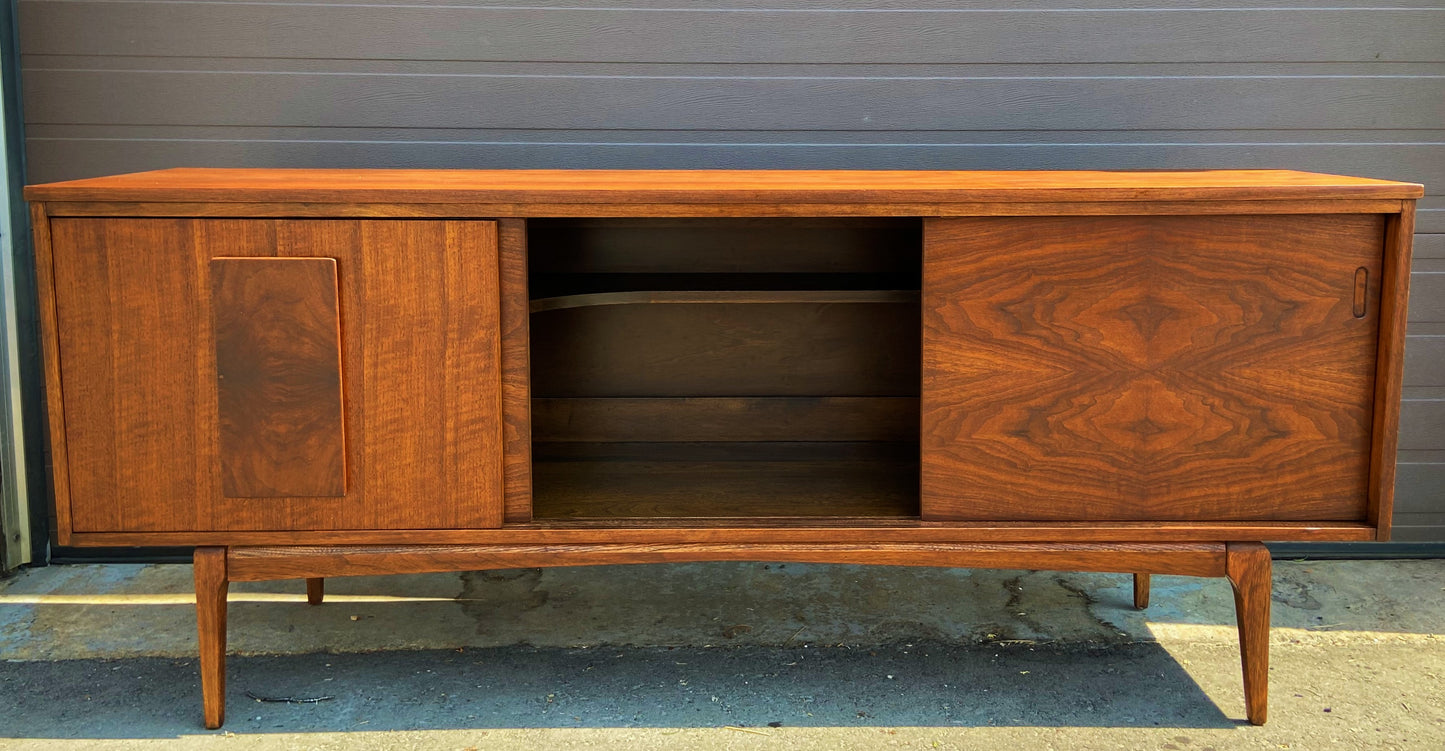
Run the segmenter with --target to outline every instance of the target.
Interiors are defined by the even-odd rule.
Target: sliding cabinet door
[[[925,520],[1362,520],[1366,519],[1384,219],[1370,214],[1309,216],[1186,216],[1008,217],[929,220],[925,230],[922,419],[922,510]]]
[[[71,532],[136,532],[465,528],[499,526],[502,517],[497,252],[496,223],[486,221],[55,218],[51,222]]]

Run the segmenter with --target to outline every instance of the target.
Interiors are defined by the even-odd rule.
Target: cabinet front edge
[[[1414,199],[1373,199],[1343,198],[1307,200],[1063,201],[1049,202],[901,202],[879,203],[639,203],[622,201],[614,203],[353,203],[57,201],[46,203],[52,216],[99,216],[403,218],[687,217],[852,216],[998,216],[1262,214],[1400,213]]]

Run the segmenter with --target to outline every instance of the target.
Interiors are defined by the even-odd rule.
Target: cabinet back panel
[[[923,518],[939,520],[1364,520],[1366,513],[1384,218],[1372,215],[1333,216],[1056,217],[939,219],[926,224],[923,320],[922,483]],[[1364,316],[1355,317],[1355,278],[1365,268]]]
[[[919,374],[918,304],[914,303],[729,303],[600,305],[543,311],[533,314],[531,323],[533,396],[542,397],[916,396]]]
[[[911,397],[681,397],[673,398],[542,398],[532,400],[533,438],[539,442],[574,442],[593,443],[615,441],[659,442],[876,441],[916,441],[918,433],[918,399]]]
[[[922,223],[916,219],[824,219],[690,218],[686,219],[536,219],[529,221],[530,266],[533,274],[804,273],[904,273],[917,277]]]

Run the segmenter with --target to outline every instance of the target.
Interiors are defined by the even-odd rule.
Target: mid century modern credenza
[[[1412,224],[1419,184],[1283,171],[1059,172],[427,171],[179,169],[31,186],[58,543],[71,546],[194,545],[205,725],[223,723],[227,582],[305,577],[315,603],[328,576],[615,563],[751,560],[1133,572],[1138,606],[1147,602],[1150,573],[1227,577],[1235,588],[1249,721],[1265,722],[1271,572],[1264,540],[1369,541],[1389,537]]]

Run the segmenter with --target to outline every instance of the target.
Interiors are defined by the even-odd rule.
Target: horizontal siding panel
[[[1445,513],[1439,512],[1428,512],[1424,513],[1397,513],[1395,519],[1397,523],[1401,522],[1410,526],[1430,526],[1445,530]],[[1445,539],[1445,537],[1439,537],[1438,539]]]
[[[1398,450],[1435,450],[1445,446],[1445,400],[1431,399],[1405,399],[1402,404],[1398,442]]]
[[[984,11],[716,10],[455,7],[445,6],[30,1],[20,3],[21,49],[28,54],[76,54],[186,56],[299,58],[716,63],[908,63],[1312,61],[1445,61],[1445,9],[1210,8],[1188,12],[1158,9],[1050,12]]]
[[[1395,507],[1397,515],[1403,513],[1441,513],[1441,509],[1445,507],[1445,464],[1433,463],[1426,464],[1410,463],[1401,463],[1397,468],[1396,494]]]
[[[1431,192],[1445,193],[1445,186],[1435,185],[1426,185],[1427,196],[1417,201],[1416,232],[1426,234],[1445,234],[1445,196],[1427,194]]]
[[[1439,525],[1401,525],[1397,523],[1393,528],[1390,538],[1392,542],[1435,542],[1445,540],[1445,524]],[[1369,557],[1371,551],[1363,545],[1360,551],[1363,557]]]
[[[40,123],[500,128],[778,130],[1017,130],[1325,128],[1438,128],[1445,119],[1445,76],[1372,78],[1324,77],[958,79],[936,78],[637,78],[568,76],[344,75],[253,73],[30,70],[23,76],[27,121]]]
[[[1011,0],[1005,5],[998,0],[587,0],[586,8],[675,10],[692,10],[700,12],[762,10],[788,10],[798,12],[823,13],[844,10],[875,12],[881,10],[904,11],[996,11],[1001,8],[1049,12],[1074,12],[1080,10],[1159,10],[1163,4],[1158,0]],[[574,9],[584,5],[576,0],[485,0],[280,0],[150,0],[157,3],[193,4],[260,4],[281,6],[303,4],[328,6],[367,5],[423,7],[534,8],[539,10]],[[1302,8],[1439,8],[1439,0],[1251,0],[1247,2],[1220,0],[1170,0],[1167,10],[1186,12],[1234,7],[1295,9]],[[36,3],[95,2],[104,0],[23,0]],[[124,0],[128,2],[143,2],[147,0]]]
[[[436,168],[537,168],[1026,169],[1286,168],[1410,180],[1445,185],[1445,145],[1273,144],[1128,144],[824,143],[774,143],[706,142],[707,133],[692,134],[698,142],[569,143],[560,141],[507,142],[491,140],[487,131],[474,131],[474,141],[351,141],[291,139],[146,138],[50,138],[31,136],[26,142],[31,181],[44,182],[177,166]],[[990,134],[963,134],[987,138]]]
[[[1413,246],[1414,257],[1418,259],[1440,259],[1445,258],[1445,234],[1415,234]],[[1437,188],[1445,186],[1436,185]]]
[[[1445,272],[1417,272],[1411,274],[1411,285],[1408,315],[1409,322],[1436,323],[1445,322]]]
[[[312,73],[341,74],[562,76],[655,77],[761,77],[945,78],[1151,77],[1282,77],[1334,76],[1338,77],[1445,76],[1445,62],[1425,63],[1304,62],[1249,63],[1233,62],[1184,63],[976,63],[962,64],[940,63],[708,63],[404,60],[375,59],[182,57],[24,54],[22,60],[26,69],[77,70],[188,71]]]
[[[1407,387],[1445,387],[1445,336],[1408,336],[1405,351],[1405,364],[1403,384]]]
[[[609,129],[605,131],[540,127],[508,129],[444,128],[381,128],[346,126],[56,124],[31,122],[27,126],[27,138],[168,138],[179,139],[440,142],[509,141],[555,143],[710,143],[825,145],[848,144],[875,145],[1014,145],[1039,148],[1090,146],[1106,148],[1135,145],[1331,148],[1356,153],[1355,147],[1429,150],[1414,152],[1410,156],[1427,158],[1445,145],[1445,130],[1320,130],[1316,129],[1180,130],[1054,130],[1044,133],[1034,130],[945,131],[769,130],[715,130]],[[1387,167],[1397,167],[1390,154],[1370,153],[1356,160],[1366,165],[1376,158],[1385,158]],[[1441,174],[1445,169],[1427,166],[1421,174]]]

